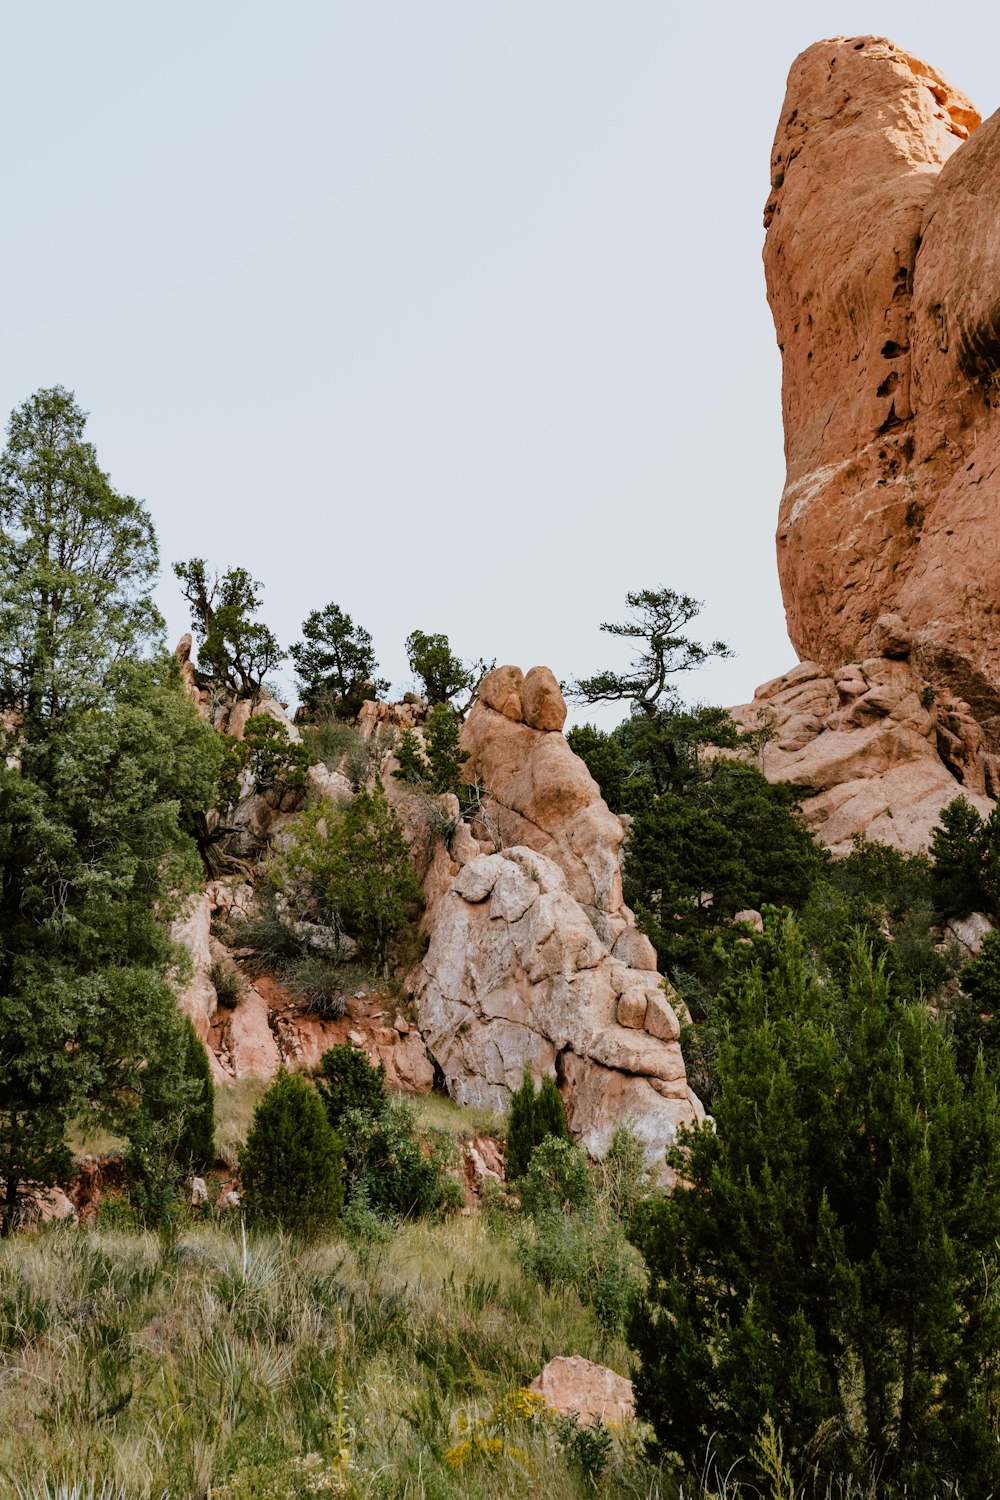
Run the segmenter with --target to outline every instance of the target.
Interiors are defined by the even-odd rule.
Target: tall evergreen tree
[[[388,683],[377,675],[378,669],[371,634],[335,603],[330,603],[321,610],[313,610],[302,624],[302,640],[293,645],[291,652],[306,707],[315,714],[335,712],[339,717],[354,717],[366,696],[374,696],[388,688]]]
[[[635,1383],[640,1414],[652,1423],[660,1452],[699,1469],[711,1444],[721,1470],[748,1457],[767,1418],[776,1423],[797,1482],[819,1454],[839,1474],[879,1472],[880,1493],[930,1498],[955,1482],[967,1497],[987,1497],[1000,1481],[1000,1457],[992,1424],[1000,1391],[1000,1309],[990,1290],[998,1269],[1000,1218],[1000,1104],[981,1064],[965,1088],[946,1034],[922,1004],[898,1001],[864,946],[858,946],[847,987],[823,986],[810,971],[796,927],[790,923],[758,940],[748,972],[715,1000],[722,1039],[717,1064],[716,1129],[698,1131],[674,1161],[687,1186],[643,1210],[636,1236],[651,1275],[648,1299],[632,1323],[632,1339],[642,1361]]]
[[[99,1112],[124,1132],[140,1124],[153,1090],[181,1116],[189,1096],[182,1078],[162,1060],[180,1057],[181,1021],[166,975],[173,956],[164,925],[178,902],[200,871],[192,831],[198,810],[212,804],[220,761],[219,743],[184,695],[170,662],[140,660],[159,621],[149,597],[157,555],[152,525],[141,503],[115,493],[83,436],[84,417],[67,391],[41,391],[13,414],[0,470],[0,682],[13,719],[0,755],[0,1177],[5,1183],[0,1232],[9,1233],[26,1192],[56,1182],[69,1166],[64,1144],[67,1122],[80,1112]]]
[[[153,639],[163,624],[150,596],[159,557],[151,519],[140,501],[116,493],[84,434],[86,417],[71,393],[59,386],[38,391],[12,413],[7,429],[7,444],[0,461],[0,705],[18,714],[24,738],[34,738],[66,708],[99,702],[105,690],[107,669]]]

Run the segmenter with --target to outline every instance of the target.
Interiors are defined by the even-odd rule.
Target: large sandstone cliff
[[[790,635],[799,655],[834,673],[844,664],[878,654],[873,638],[880,615],[898,615],[910,636],[913,667],[936,688],[965,701],[984,732],[987,750],[1000,749],[1000,635],[993,620],[1000,569],[1000,417],[1000,313],[996,291],[1000,269],[1000,114],[982,124],[971,102],[930,66],[881,37],[857,37],[817,43],[792,65],[772,155],[764,256],[769,295],[782,354],[787,475],[778,528],[779,567]]]

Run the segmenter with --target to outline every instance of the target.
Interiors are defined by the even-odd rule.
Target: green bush
[[[419,736],[413,728],[408,727],[403,730],[395,750],[398,766],[392,773],[394,777],[411,785],[424,785],[429,778],[430,768],[424,756]]]
[[[192,1086],[193,1096],[184,1113],[182,1131],[177,1148],[177,1162],[184,1169],[197,1172],[210,1168],[214,1160],[215,1092],[208,1055],[190,1020],[185,1017],[184,1077]]]
[[[289,848],[271,865],[270,876],[300,914],[354,938],[363,957],[386,973],[394,940],[406,925],[421,896],[421,889],[409,857],[409,848],[398,818],[387,799],[380,780],[370,791],[363,787],[346,807],[325,803],[300,815],[289,827]]]
[[[352,1203],[359,1192],[370,1211],[387,1218],[416,1217],[457,1206],[448,1170],[453,1154],[451,1143],[442,1134],[427,1143],[418,1131],[412,1106],[399,1095],[390,1096],[376,1116],[352,1108],[344,1112],[341,1128],[345,1139],[349,1195]]]
[[[507,1176],[512,1181],[518,1180],[526,1172],[534,1149],[550,1134],[569,1142],[571,1138],[562,1099],[554,1080],[548,1077],[544,1078],[537,1092],[528,1066],[526,1064],[521,1087],[512,1096],[508,1120],[506,1142],[506,1158]]]
[[[245,981],[239,971],[233,964],[216,960],[210,967],[209,976],[220,1004],[229,1007],[235,1006],[246,989]]]
[[[309,756],[306,747],[289,739],[285,727],[269,714],[261,713],[252,716],[247,722],[243,741],[247,754],[247,761],[257,792],[301,793],[305,790]]]
[[[352,1222],[369,1224],[371,1216],[382,1219],[421,1215],[458,1206],[454,1196],[459,1183],[449,1174],[452,1152],[445,1135],[426,1138],[418,1131],[412,1106],[400,1096],[386,1094],[384,1063],[373,1066],[363,1051],[346,1044],[330,1048],[321,1059],[318,1090],[331,1124],[345,1143],[345,1165]]]
[[[549,1134],[533,1151],[527,1172],[521,1178],[519,1191],[523,1209],[537,1219],[547,1212],[563,1213],[573,1210],[583,1210],[593,1203],[594,1189],[586,1154],[580,1148],[560,1137]]]
[[[430,712],[425,732],[426,752],[430,770],[430,787],[436,793],[450,792],[457,794],[462,790],[462,767],[470,758],[470,753],[459,747],[460,721],[457,714],[447,703],[437,703]]]
[[[965,917],[975,909],[996,918],[1000,917],[1000,810],[995,806],[988,819],[984,819],[964,797],[957,797],[942,810],[940,824],[934,831],[931,844],[933,863],[932,878],[935,906],[942,916]]]
[[[376,1067],[370,1062],[365,1052],[348,1044],[341,1044],[328,1049],[321,1058],[318,1090],[331,1124],[335,1130],[341,1131],[343,1119],[348,1111],[354,1111],[371,1119],[378,1117],[387,1105],[384,1063],[380,1062]]]
[[[793,1471],[787,1492],[808,1481],[822,1436],[824,1469],[857,1479],[874,1464],[881,1495],[924,1497],[954,1491],[983,1498],[1000,1484],[1000,1463],[993,1420],[1000,1307],[983,1292],[996,1279],[1000,1211],[994,1186],[1000,1166],[1000,1102],[993,1082],[981,1066],[962,1081],[952,1045],[924,1002],[901,999],[861,938],[843,983],[819,979],[795,923],[786,919],[748,948],[745,972],[718,995],[717,1128],[693,1131],[671,1158],[690,1186],[652,1199],[636,1217],[635,1235],[651,1276],[648,1296],[631,1323],[631,1339],[641,1362],[635,1384],[639,1415],[652,1424],[661,1456],[697,1467],[711,1443],[722,1469],[749,1452],[767,1419],[781,1432]]]
[[[314,1238],[330,1228],[339,1217],[343,1195],[343,1146],[328,1120],[319,1094],[300,1076],[282,1071],[260,1101],[239,1163],[245,1204],[249,1218],[263,1227],[283,1229],[301,1238]]]

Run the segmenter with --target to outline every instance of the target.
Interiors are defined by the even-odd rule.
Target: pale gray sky
[[[699,635],[727,637],[738,655],[688,681],[698,697],[733,703],[791,664],[774,563],[773,534],[783,474],[778,357],[759,264],[770,145],[793,55],[832,34],[884,33],[940,68],[988,114],[997,105],[996,62],[1000,14],[994,4],[878,3],[673,4],[671,0],[336,0],[12,3],[2,0],[5,232],[0,247],[3,329],[0,400],[3,415],[39,385],[67,384],[91,413],[90,433],[115,484],[149,502],[166,564],[159,596],[175,638],[187,623],[168,563],[194,554],[247,567],[266,584],[264,615],[289,645],[307,611],[335,599],[372,631],[385,674],[408,687],[403,640],[410,629],[445,630],[460,653],[549,666],[565,678],[623,660],[625,647],[598,634],[629,588],[671,586],[705,599]]]

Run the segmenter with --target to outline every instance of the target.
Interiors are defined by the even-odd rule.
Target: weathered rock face
[[[688,1090],[676,1016],[654,971],[633,969],[611,956],[570,890],[564,872],[553,860],[522,846],[480,856],[464,866],[428,916],[429,948],[412,982],[422,1033],[458,1102],[505,1109],[527,1065],[536,1079],[546,1073],[560,1079],[572,1132],[593,1156],[603,1155],[618,1124],[629,1119],[652,1157],[663,1152],[679,1125],[700,1117],[700,1107]]]
[[[883,38],[859,37],[818,43],[794,61],[773,150],[764,260],[782,361],[787,478],[777,527],[779,567],[791,638],[799,654],[834,674],[841,663],[881,653],[877,621],[889,613],[904,622],[915,667],[936,686],[968,704],[992,751],[1000,747],[1000,636],[993,625],[1000,542],[995,513],[1000,493],[1000,325],[994,289],[1000,274],[1000,115],[980,127],[975,107],[933,69]]]
[[[801,792],[804,820],[818,838],[838,854],[847,854],[857,833],[911,853],[926,851],[943,806],[961,794],[987,816],[1000,781],[1000,761],[984,750],[983,736],[967,705],[945,693],[930,700],[926,682],[906,660],[882,656],[851,663],[830,675],[815,662],[806,662],[759,688],[751,705],[731,711],[745,729],[764,732],[758,765],[771,782],[788,781]],[[886,627],[890,642],[898,638]]]
[[[598,787],[559,731],[567,714],[557,682],[545,668],[524,674],[509,665],[488,675],[462,732],[462,745],[471,753],[465,774],[480,785],[484,808],[473,833],[462,823],[425,873],[427,953],[409,979],[422,1031],[453,1096],[463,1103],[505,1108],[527,1065],[537,1079],[545,1073],[558,1078],[574,1135],[594,1157],[604,1154],[617,1125],[630,1120],[652,1163],[674,1139],[677,1127],[703,1118],[702,1108],[687,1086],[677,1018],[656,970],[655,952],[622,900],[619,857],[624,828],[602,800]]]
[[[553,859],[565,873],[569,893],[583,908],[605,946],[631,967],[656,970],[656,958],[651,943],[635,929],[634,918],[623,902],[619,857],[624,831],[620,820],[608,809],[593,778],[559,731],[565,721],[566,708],[554,676],[545,668],[534,668],[524,677],[517,667],[504,666],[487,675],[462,731],[461,744],[470,754],[465,776],[480,783],[485,811],[475,831],[499,848],[521,844]]]

